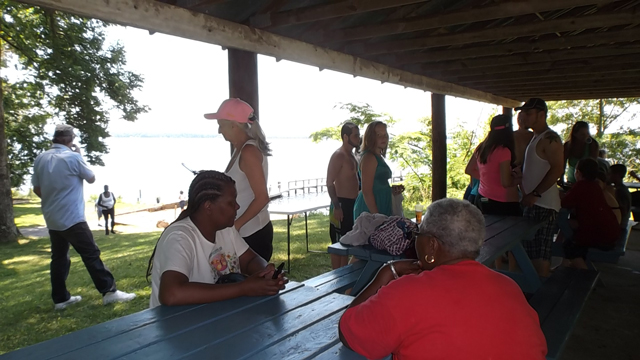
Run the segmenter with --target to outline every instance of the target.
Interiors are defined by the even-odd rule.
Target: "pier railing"
[[[315,178],[311,179],[307,179],[288,181],[286,190],[282,188],[282,183],[280,182],[277,183],[277,194],[287,194],[287,196],[291,196],[291,194],[297,195],[299,191],[301,194],[308,193],[317,193],[327,191],[326,178]],[[403,177],[402,174],[398,176],[393,176],[391,179],[391,183],[403,182]],[[269,193],[272,194],[276,192],[276,189],[272,189],[272,185],[269,185]]]

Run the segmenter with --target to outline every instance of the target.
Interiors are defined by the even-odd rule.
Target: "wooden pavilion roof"
[[[511,99],[522,100],[531,97],[541,97],[547,100],[583,99],[640,96],[640,0],[431,0],[427,1],[399,0],[159,0],[165,3],[351,55],[412,73]]]

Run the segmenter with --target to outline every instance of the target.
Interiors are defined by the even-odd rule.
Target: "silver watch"
[[[394,277],[394,279],[398,279],[399,277],[397,272],[394,266],[394,262],[392,259],[385,264],[389,265],[389,266]]]

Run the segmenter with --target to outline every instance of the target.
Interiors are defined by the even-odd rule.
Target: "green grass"
[[[0,245],[0,330],[0,354],[66,334],[74,331],[146,309],[149,302],[150,288],[144,276],[148,259],[161,232],[137,234],[122,234],[106,236],[96,230],[94,237],[102,252],[102,259],[114,274],[119,289],[137,294],[138,298],[128,303],[102,306],[101,296],[96,290],[79,256],[72,249],[70,253],[72,262],[67,287],[72,294],[82,296],[83,300],[63,311],[54,311],[50,295],[49,261],[50,257],[50,244],[48,238],[37,238],[23,239],[17,244]],[[291,271],[289,278],[295,281],[301,281],[331,270],[329,254],[306,253],[304,237],[304,217],[294,218],[291,230]],[[310,249],[325,251],[330,242],[328,234],[328,216],[313,214],[308,217]],[[274,254],[271,261],[277,264],[287,259],[286,220],[274,221]],[[29,217],[36,216],[32,206],[15,205],[21,222],[28,223]]]
[[[43,219],[39,201],[36,201],[27,203],[14,204],[14,215],[16,224],[18,228],[39,226],[45,226],[44,217]],[[129,203],[118,203],[116,206],[116,215],[127,212],[150,207],[154,205]],[[94,209],[94,203],[88,201],[85,205],[85,215],[87,219],[96,219],[96,212]]]
[[[14,204],[13,208],[15,221],[16,225],[20,228],[24,227],[43,226],[45,225],[40,206],[40,202],[29,202],[31,203]]]

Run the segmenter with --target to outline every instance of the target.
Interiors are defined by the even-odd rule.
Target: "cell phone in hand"
[[[277,268],[272,277],[272,279],[277,279],[278,277],[282,272],[284,268],[285,262],[282,262]]]

